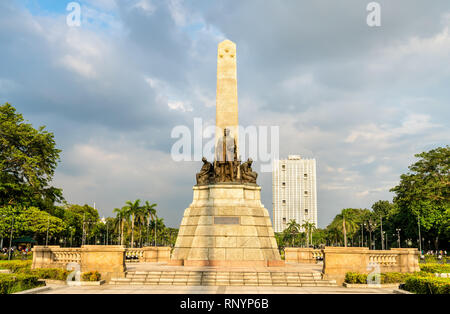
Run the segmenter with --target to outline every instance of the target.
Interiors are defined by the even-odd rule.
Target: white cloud
[[[139,9],[140,9],[146,12],[145,13],[149,15],[153,14],[156,10],[156,6],[154,5],[153,1],[149,0],[140,0],[131,7]]]
[[[80,75],[85,77],[86,78],[94,78],[96,77],[96,73],[92,65],[89,63],[81,59],[81,58],[70,55],[65,55],[60,61],[60,63],[66,67],[66,68],[75,72]]]

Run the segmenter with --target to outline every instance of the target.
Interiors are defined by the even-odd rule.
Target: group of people
[[[18,247],[14,246],[9,249],[8,247],[3,247],[0,251],[3,255],[7,255],[9,254],[9,250],[11,251],[11,255],[13,255],[16,253],[20,253],[20,254],[25,256],[29,254],[30,250],[31,249],[27,246],[22,246]]]
[[[426,253],[423,249],[422,251],[421,254],[421,259],[425,259],[425,256],[434,256],[439,260],[440,260],[444,259],[442,258],[447,256],[447,251],[445,250],[439,250],[433,251],[435,250],[428,250]]]

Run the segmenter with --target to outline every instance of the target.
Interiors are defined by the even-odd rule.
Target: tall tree
[[[141,208],[140,204],[141,200],[139,199],[138,199],[133,202],[131,201],[127,201],[126,204],[125,208],[127,213],[131,218],[131,248],[134,248],[134,231],[135,219],[136,215],[140,209]]]
[[[119,222],[120,229],[119,234],[120,241],[120,245],[124,245],[124,227],[125,221],[127,214],[127,208],[123,207],[121,208],[115,208],[114,211],[115,215],[116,213],[116,217]]]
[[[439,249],[439,240],[441,236],[447,236],[450,222],[450,146],[440,147],[415,155],[415,157],[420,159],[409,167],[409,172],[400,176],[400,183],[390,190],[395,193],[394,202],[399,207],[399,215],[404,217],[404,219],[399,219],[403,224],[402,233],[409,237],[417,236],[418,231],[418,220],[422,231],[433,237],[436,249]]]
[[[63,200],[61,189],[50,186],[59,158],[60,150],[55,147],[54,135],[46,130],[44,126],[34,129],[32,125],[24,122],[23,116],[15,111],[17,110],[10,104],[6,103],[0,107],[0,206],[11,205],[36,206],[42,209],[48,209],[55,203]]]
[[[147,218],[148,218],[147,235],[147,242],[149,242],[149,235],[150,223],[150,219],[154,222],[156,218],[156,208],[157,204],[151,204],[147,201],[146,200],[144,207],[145,211],[148,213]],[[155,230],[155,235],[156,233],[156,228]],[[153,225],[156,227],[156,224]],[[156,240],[156,235],[155,238]]]
[[[285,232],[290,235],[291,241],[291,245],[294,246],[294,241],[297,234],[299,234],[301,226],[294,220],[296,219],[291,219],[288,223]]]

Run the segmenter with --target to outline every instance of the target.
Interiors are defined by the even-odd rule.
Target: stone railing
[[[144,247],[142,248],[125,248],[126,263],[149,262],[162,263],[170,261],[170,255],[171,247]]]
[[[374,264],[378,264],[378,265],[387,267],[389,266],[393,266],[397,265],[397,260],[398,254],[387,251],[370,251],[369,256],[369,263]]]
[[[101,273],[103,279],[107,281],[112,277],[120,278],[124,276],[125,270],[125,248],[121,246],[95,246],[87,245],[80,248],[61,248],[58,246],[35,246],[33,249],[33,256],[32,269],[43,268],[60,268],[67,269],[69,264],[73,265],[69,268],[77,270],[74,264],[79,265],[78,270],[82,272],[97,271]]]
[[[125,256],[126,262],[143,262],[144,260],[144,249],[142,248],[126,248],[125,251]]]
[[[344,282],[346,272],[355,272],[367,274],[379,271],[380,273],[391,272],[399,272],[408,273],[420,271],[418,260],[418,250],[411,248],[394,248],[390,250],[369,250],[368,248],[342,247],[327,247],[323,250],[324,256],[323,273],[324,279],[333,279],[340,283]]]
[[[64,267],[70,263],[74,263],[81,264],[81,248],[61,248],[58,246],[50,246],[46,247],[42,246],[35,246],[33,249],[33,261],[32,268],[57,268]]]
[[[289,248],[289,247],[284,249],[285,253],[285,261],[288,263],[317,263],[317,261],[322,260],[323,256],[323,254],[322,250],[318,249],[308,248]]]

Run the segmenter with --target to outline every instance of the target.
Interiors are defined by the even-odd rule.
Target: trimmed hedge
[[[38,281],[38,277],[34,275],[20,274],[0,274],[0,294],[10,294],[30,289],[44,285],[44,283]]]
[[[420,267],[421,271],[427,272],[430,273],[450,273],[450,264],[442,264],[432,263],[429,263],[425,264],[420,264]]]
[[[96,281],[100,281],[101,277],[101,274],[97,271],[92,271],[90,272],[86,272],[82,274],[81,279],[83,281],[89,281],[93,282]]]
[[[420,277],[412,276],[407,279],[403,288],[408,291],[419,294],[450,294],[450,278],[424,277]]]
[[[31,267],[32,261],[27,261],[15,260],[13,261],[0,261],[0,269],[8,269],[15,273],[31,269]]]
[[[433,277],[433,275],[429,273],[424,272],[408,273],[389,272],[387,273],[380,273],[380,284],[397,283],[404,283],[409,278],[413,276],[422,277]],[[368,275],[359,273],[351,272],[347,272],[345,278],[345,282],[351,284],[367,284],[367,279]]]
[[[71,272],[67,270],[55,268],[42,268],[40,269],[27,270],[23,272],[26,274],[34,275],[36,276],[40,279],[45,279],[60,280],[64,281],[67,280],[67,277]]]
[[[347,272],[345,276],[345,282],[351,284],[367,284],[367,274],[363,274],[354,272]]]

